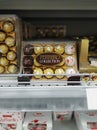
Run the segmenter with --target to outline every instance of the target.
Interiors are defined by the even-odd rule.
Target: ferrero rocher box
[[[19,73],[20,61],[20,40],[21,36],[20,31],[21,30],[20,27],[20,20],[17,16],[13,15],[0,15],[0,74],[15,74]]]
[[[42,40],[44,41],[39,41],[25,42],[25,40],[22,44],[22,55],[21,68],[22,66],[21,72],[24,74],[33,74],[33,76],[32,77],[27,76],[27,78],[34,79],[36,80],[37,79],[47,80],[48,79],[52,80],[57,79],[57,80],[60,79],[67,80],[67,77],[63,75],[69,75],[76,74],[77,72],[77,64],[76,47],[76,41],[56,41],[52,40],[48,41],[49,40]]]
[[[66,25],[61,25],[57,24],[59,25],[52,24],[48,25],[50,24],[45,25],[47,24],[39,24],[38,22],[38,25],[36,24],[33,25],[33,24],[26,21],[26,23],[24,20],[23,25],[23,34],[24,38],[22,39],[29,40],[27,39],[40,38],[64,38],[65,37],[67,32],[67,28]]]
[[[82,39],[79,46],[79,71],[81,72],[88,73],[92,73],[97,72],[97,41],[95,40],[90,41],[90,40],[86,38],[87,39]]]

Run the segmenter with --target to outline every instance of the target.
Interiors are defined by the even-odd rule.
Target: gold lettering
[[[36,57],[37,62],[39,62],[41,64],[47,64],[45,63],[52,64],[53,66],[53,62],[55,64],[58,64],[62,62],[62,58],[61,55],[54,53],[43,53],[39,55]]]

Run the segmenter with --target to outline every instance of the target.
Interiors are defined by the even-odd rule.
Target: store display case
[[[20,42],[21,46],[25,47],[24,46],[27,42],[31,43],[36,42],[41,42],[44,49],[44,41],[46,40],[52,41],[51,48],[50,46],[50,51],[53,50],[55,55],[55,50],[51,49],[53,45],[53,49],[56,43],[54,42],[57,41],[62,40],[62,45],[65,40],[73,41],[77,41],[75,43],[78,48],[74,56],[76,59],[76,65],[79,58],[79,48],[78,46],[82,39],[86,38],[90,39],[90,37],[96,38],[97,34],[97,0],[89,1],[73,1],[71,5],[70,1],[66,2],[65,1],[59,2],[51,1],[53,2],[41,1],[30,1],[32,0],[26,1],[18,0],[13,2],[12,0],[9,1],[3,0],[0,3],[0,14],[15,14],[21,19],[22,23],[22,31],[21,31],[23,38]],[[56,110],[58,111],[66,109],[67,110],[88,110],[87,89],[97,89],[96,82],[93,77],[96,77],[96,72],[94,75],[94,71],[91,73],[79,73],[79,69],[75,64],[76,74],[69,70],[67,74],[66,73],[62,74],[58,73],[56,77],[66,77],[67,80],[59,78],[53,78],[56,80],[51,80],[50,78],[46,80],[34,80],[29,81],[29,77],[35,79],[35,74],[28,72],[28,68],[24,73],[25,63],[21,70],[19,74],[14,74],[11,76],[9,74],[5,75],[0,75],[0,110],[18,110],[22,111],[43,110]],[[36,77],[54,77],[56,76],[53,72],[49,76],[44,73],[36,74]],[[36,56],[39,59],[41,55],[34,53],[33,55],[34,59]],[[44,72],[44,68],[47,69],[46,67],[40,67],[39,65],[38,69],[42,69]],[[69,67],[72,66],[73,62],[70,62]],[[47,41],[46,45],[49,45],[48,41]],[[15,78],[12,81],[12,76]],[[25,54],[21,56],[22,59]],[[67,54],[62,54],[65,55],[65,59]],[[35,65],[31,68],[35,68]],[[29,55],[27,52],[26,55]],[[59,54],[58,56],[62,57]],[[68,48],[65,50],[68,50],[69,46]],[[43,49],[47,51],[49,50]],[[31,52],[30,56],[32,56]],[[63,69],[66,67],[65,65]],[[28,63],[25,64],[28,65]],[[35,48],[35,43],[34,48]]]

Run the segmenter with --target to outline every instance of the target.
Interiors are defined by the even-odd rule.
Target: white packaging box
[[[52,113],[50,112],[44,112],[39,111],[35,112],[27,112],[26,115],[23,127],[24,127],[24,130],[52,130]]]
[[[21,126],[23,126],[24,114],[25,113],[17,112],[0,112],[0,130],[22,130],[23,127]]]
[[[97,111],[86,111],[88,112],[84,111],[86,112],[75,112],[74,116],[75,114],[75,117],[76,123],[79,130],[97,130]]]
[[[72,111],[57,111],[53,112],[53,119],[56,121],[62,121],[71,120],[72,115]]]

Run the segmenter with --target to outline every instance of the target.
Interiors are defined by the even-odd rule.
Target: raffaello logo
[[[44,115],[44,114],[40,112],[36,112],[32,115],[39,117],[45,116]]]
[[[18,120],[11,115],[2,115],[0,118],[0,122],[18,122],[16,121]]]

